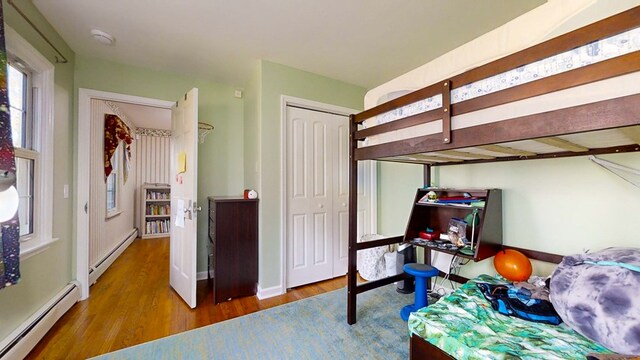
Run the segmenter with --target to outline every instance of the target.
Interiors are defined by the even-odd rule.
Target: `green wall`
[[[589,249],[595,251],[612,246],[639,246],[640,240],[637,234],[635,222],[640,211],[640,190],[590,161],[586,156],[561,159],[537,160],[477,165],[442,167],[437,180],[440,186],[459,187],[493,187],[503,189],[503,235],[505,244],[566,255]],[[640,170],[640,154],[617,154],[600,157]],[[482,264],[468,267],[465,272],[477,272],[487,266],[493,271],[492,262],[486,261]]]
[[[499,188],[503,190],[503,216],[504,244],[565,255],[580,252],[587,249],[594,251],[613,246],[629,246],[638,247],[640,240],[637,234],[635,222],[640,211],[640,190],[588,160],[586,156],[569,158],[507,162],[484,164],[449,166],[434,169],[434,183],[440,187],[461,188]],[[406,185],[408,177],[417,184],[421,183],[422,172],[410,166],[404,168],[381,166],[379,177],[379,200],[381,232],[389,236],[404,230],[412,197],[407,199],[407,204],[394,198],[399,188],[408,187],[415,192],[415,186]],[[599,157],[640,170],[640,154],[629,153],[625,154],[603,155]],[[490,259],[479,263],[466,265],[462,270],[462,275],[473,276],[482,273],[495,273]],[[547,275],[551,268],[535,261],[534,273]]]
[[[260,111],[261,97],[261,89],[260,85],[262,68],[258,62],[255,67],[249,82],[244,93],[244,169],[245,187],[252,189],[259,189],[260,180],[259,163],[260,133],[261,129],[261,115]]]
[[[377,162],[378,170],[377,174],[378,180],[377,198],[378,200],[377,208],[378,214],[378,233],[389,237],[394,236],[403,235],[406,229],[406,225],[412,208],[412,203],[416,193],[416,189],[423,186],[423,166],[421,165],[396,163],[392,162]]]
[[[207,197],[213,195],[240,195],[243,189],[244,178],[243,159],[243,100],[234,97],[235,87],[191,77],[78,56],[76,61],[75,88],[76,95],[79,88],[84,88],[165,100],[174,101],[194,86],[199,89],[199,120],[213,125],[215,129],[206,137],[206,141],[198,147],[198,201],[206,214],[208,204]],[[200,216],[198,224],[198,272],[206,271],[207,257],[208,222],[206,216]]]
[[[358,110],[362,108],[363,100],[366,89],[329,78],[266,61],[260,63],[259,144],[259,184],[258,189],[260,199],[260,249],[259,282],[262,289],[280,285],[281,257],[281,194],[281,96],[285,95]]]
[[[16,285],[0,290],[0,339],[3,339],[67,284],[72,278],[72,227],[73,197],[65,199],[62,196],[64,183],[73,186],[73,110],[74,105],[73,90],[74,65],[75,57],[73,52],[40,14],[30,1],[16,2],[19,6],[36,25],[68,59],[68,64],[55,64],[54,133],[54,151],[53,206],[55,210],[53,216],[53,237],[60,239],[42,252],[21,261],[21,281]],[[13,8],[3,1],[4,19],[6,24],[15,30],[53,64],[55,52],[20,16]]]

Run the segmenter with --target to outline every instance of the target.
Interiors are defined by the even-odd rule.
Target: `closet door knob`
[[[344,208],[346,205],[346,203],[343,202],[342,205]]]
[[[323,208],[325,206],[322,204],[318,204],[319,209],[320,208]]]

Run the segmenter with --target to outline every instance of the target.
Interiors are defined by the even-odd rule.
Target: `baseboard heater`
[[[97,280],[126,249],[133,241],[137,237],[138,231],[135,227],[124,240],[117,245],[101,259],[94,265],[90,267],[89,274],[89,284],[94,284]]]
[[[8,360],[25,358],[29,353],[53,326],[75,303],[79,301],[81,295],[79,286],[76,282],[72,282],[55,295],[52,299],[40,308],[35,314],[30,317],[0,343],[0,359],[6,359]]]

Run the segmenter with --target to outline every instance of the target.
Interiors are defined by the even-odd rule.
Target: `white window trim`
[[[52,235],[53,201],[53,160],[54,102],[54,65],[49,61],[13,29],[5,24],[5,39],[7,52],[17,57],[26,63],[33,71],[31,84],[34,90],[33,99],[34,136],[33,141],[34,148],[39,152],[39,159],[34,169],[35,180],[33,193],[35,198],[33,211],[34,229],[33,235],[26,241],[21,241],[20,257],[21,261],[43,250],[56,240]]]
[[[34,164],[32,172],[33,179],[32,190],[33,201],[32,206],[32,232],[29,234],[21,236],[20,239],[21,244],[26,243],[37,238],[38,234],[36,226],[39,221],[36,217],[36,209],[38,209],[40,198],[34,194],[36,190],[40,188],[42,178],[38,172],[39,170],[41,156],[39,152],[30,149],[16,148],[14,149],[16,158],[19,157],[24,159],[33,160]]]
[[[121,175],[122,165],[121,167],[123,152],[123,144],[124,143],[120,142],[117,147],[113,155],[113,158],[116,159],[116,166],[112,170],[112,172],[115,172],[115,207],[110,210],[107,207],[105,219],[109,219],[118,215],[124,211],[120,209],[120,193],[122,188]],[[107,198],[104,205],[108,204],[108,200]],[[105,195],[106,197],[106,190]]]

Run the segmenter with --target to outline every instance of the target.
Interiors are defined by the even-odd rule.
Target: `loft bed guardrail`
[[[640,151],[640,7],[636,7],[470,70],[351,116],[350,127],[350,171],[348,295],[347,320],[349,324],[355,323],[357,294],[406,278],[403,274],[357,285],[357,251],[375,247],[396,244],[404,241],[403,235],[359,244],[356,239],[357,179],[357,162],[364,160],[392,161],[425,165],[425,185],[430,185],[431,166],[439,166],[530,159],[539,159]],[[543,68],[544,76],[532,72],[529,79],[520,79],[512,84],[500,84],[489,91],[478,85],[483,81],[497,81],[509,76],[517,78],[517,73],[529,67]],[[550,260],[549,254],[528,250],[534,259]],[[569,62],[576,57],[579,61],[575,65]],[[560,61],[565,61],[564,68],[556,65]],[[385,140],[367,141],[386,136]],[[491,110],[499,110],[500,114],[493,114]],[[558,69],[547,71],[553,65]],[[469,88],[478,92],[469,94]]]

